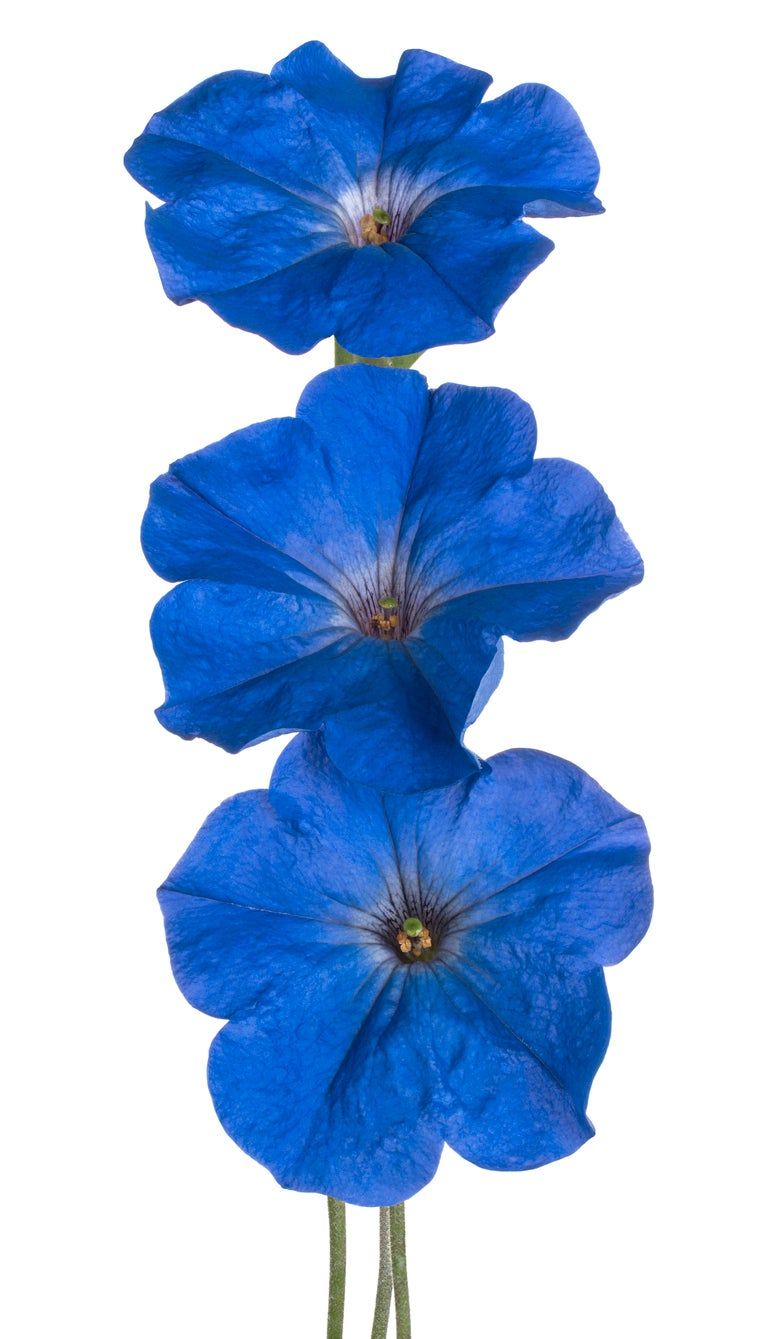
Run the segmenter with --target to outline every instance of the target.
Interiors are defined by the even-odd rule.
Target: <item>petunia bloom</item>
[[[526,83],[485,104],[481,102],[491,77],[422,50],[405,51],[393,78],[360,79],[318,42],[308,42],[275,66],[270,75],[235,70],[210,78],[154,117],[125,157],[134,178],[165,204],[147,213],[147,234],[167,295],[179,304],[201,299],[228,323],[263,336],[288,353],[301,353],[332,333],[344,347],[363,357],[411,354],[431,346],[486,339],[502,304],[553,247],[521,218],[601,213],[594,191],[598,176],[597,156],[571,104],[547,86]]]
[[[300,735],[283,751],[269,790],[237,794],[213,813],[159,892],[173,968],[179,987],[194,1007],[228,1021],[211,1046],[208,1080],[218,1115],[229,1135],[287,1188],[320,1192],[363,1205],[398,1203],[419,1190],[434,1175],[444,1142],[473,1163],[495,1170],[529,1169],[573,1153],[594,1131],[585,1113],[589,1089],[610,1037],[610,1012],[602,968],[628,954],[647,929],[651,904],[645,825],[572,764],[542,753],[517,749],[498,755],[466,782],[417,795],[387,795],[350,782],[329,763],[320,735]]]
[[[166,701],[157,714],[166,728],[186,737],[200,736],[233,751],[282,732],[322,727],[334,761],[358,780],[404,790],[446,784],[479,765],[462,746],[463,730],[478,714],[501,676],[501,634],[521,640],[565,638],[598,604],[642,579],[642,563],[601,487],[585,469],[561,459],[533,460],[536,432],[532,410],[511,391],[445,385],[432,393],[418,372],[355,365],[324,372],[306,387],[294,418],[258,423],[175,463],[153,486],[142,532],[145,551],[154,569],[167,580],[183,582],[163,598],[152,617],[152,636],[166,684]]]

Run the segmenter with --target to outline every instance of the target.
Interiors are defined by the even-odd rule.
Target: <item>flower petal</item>
[[[333,902],[297,876],[297,843],[263,790],[233,796],[210,816],[159,892],[173,972],[179,988],[194,1007],[223,1019],[248,1006],[260,995],[279,955],[294,946],[340,943],[358,919],[353,907]]]
[[[392,77],[361,78],[335,57],[322,42],[310,41],[300,46],[273,67],[271,77],[281,84],[297,91],[305,101],[318,132],[340,155],[353,186],[368,170],[377,170],[393,82]]]
[[[609,1035],[609,1008],[600,971],[589,976],[563,973],[528,975],[529,962],[524,977],[505,976],[503,1000],[488,1000],[463,971],[439,964],[432,971],[443,995],[439,1006],[434,1006],[431,1015],[432,1045],[441,1080],[439,1103],[444,1110],[446,1140],[462,1157],[493,1170],[521,1170],[536,1167],[572,1153],[594,1133],[583,1109],[588,1085],[603,1055]]]
[[[455,949],[464,958],[495,955],[499,943],[536,943],[585,967],[616,962],[629,953],[645,932],[651,915],[651,885],[647,865],[649,845],[643,822],[599,787],[591,777],[569,762],[532,750],[510,750],[489,760],[479,776],[462,785],[417,798],[389,796],[390,820],[396,834],[416,826],[420,851],[417,868],[424,885],[445,891],[459,944]]]
[[[475,110],[493,79],[485,73],[420,49],[406,50],[401,56],[388,96],[380,174],[382,181],[389,177],[390,169],[398,169],[402,163],[410,172],[416,170],[423,156],[431,146],[440,144],[455,134]],[[401,193],[401,183],[397,183],[397,191],[394,192],[397,177],[406,174],[392,170],[393,193]]]
[[[212,296],[244,288],[331,248],[340,247],[348,254],[345,235],[334,216],[271,185],[238,173],[239,180],[210,181],[209,185],[156,209],[148,208],[146,231],[167,297],[180,304],[200,299],[210,302]]]
[[[279,509],[272,500],[276,486],[284,493],[284,504],[295,516],[301,500],[291,490],[302,462],[313,457],[313,442],[306,427],[291,418],[254,425],[173,463],[168,472],[154,481],[142,526],[142,542],[146,558],[156,572],[169,581],[200,578],[251,585],[302,595],[306,592],[336,598],[334,569],[317,552],[298,548],[302,562],[278,546]]]
[[[474,755],[461,746],[463,720],[456,726],[448,716],[440,692],[433,688],[422,669],[427,667],[427,656],[421,651],[417,658],[404,643],[375,643],[383,655],[376,658],[372,702],[339,711],[325,720],[324,735],[327,751],[337,766],[352,780],[387,791],[413,791],[446,785],[476,772],[479,765]]]
[[[255,1159],[264,1164],[284,1187],[327,1194],[360,1205],[392,1204],[410,1197],[434,1176],[443,1143],[429,1109],[433,1083],[432,1071],[418,1041],[417,985],[403,968],[374,968],[361,949],[316,950],[289,955],[253,1010],[232,1020],[215,1039],[210,1055],[209,1083],[218,1116],[230,1136]]]
[[[262,279],[240,287],[205,295],[203,300],[218,315],[229,324],[262,336],[288,354],[302,354],[335,332],[335,321],[332,289],[341,279],[353,256],[353,250],[347,245],[335,245],[302,259]]]
[[[519,640],[545,639],[556,640],[569,636],[585,617],[605,601],[643,580],[643,565],[640,556],[623,528],[607,495],[589,472],[568,461],[549,459],[536,461],[528,475],[521,480],[500,479],[491,494],[471,512],[434,532],[421,524],[411,550],[411,561],[429,595],[429,608],[447,610],[458,619],[473,619]]]
[[[270,76],[246,71],[231,71],[209,78],[153,117],[126,156],[126,167],[142,185],[166,200],[205,184],[228,161],[267,181],[314,203],[335,207],[339,193],[356,187],[354,142],[380,149],[386,94],[371,81],[358,80],[319,43],[310,43],[279,64]],[[311,101],[284,78],[286,69],[303,71],[308,62],[313,72],[320,61],[325,92],[332,83],[333,94],[342,80],[345,96],[343,113],[336,118],[324,99]],[[351,82],[363,93],[353,99],[347,91]],[[310,81],[311,92],[318,80]],[[167,141],[165,153],[160,142]]]
[[[440,547],[439,537],[445,530],[451,540],[479,507],[485,524],[498,498],[504,496],[504,489],[522,479],[531,469],[536,443],[536,425],[531,407],[512,391],[494,387],[480,388],[447,383],[431,392],[429,417],[408,492],[401,531],[400,550],[408,562],[418,540],[425,553]]]
[[[454,138],[435,149],[427,161],[431,194],[480,185],[516,187],[525,193],[525,202],[521,201],[521,213],[539,216],[600,213],[603,208],[593,193],[600,173],[597,155],[573,107],[563,96],[543,84],[522,84],[500,97],[482,104]]]
[[[314,378],[304,389],[297,407],[297,417],[311,429],[315,443],[316,468],[309,467],[307,483],[312,500],[307,522],[313,533],[313,546],[330,554],[336,566],[341,565],[364,575],[393,558],[399,534],[403,506],[428,419],[429,395],[426,379],[415,371],[355,365],[333,369]]]
[[[485,187],[454,191],[439,198],[417,217],[403,239],[405,246],[423,259],[444,282],[491,328],[503,304],[533,270],[546,259],[555,244],[531,227],[519,221],[523,208],[516,191]]]
[[[298,947],[314,948],[366,940],[372,950],[375,909],[388,901],[396,884],[397,866],[382,802],[373,790],[353,787],[326,761],[318,738],[304,733],[284,752],[278,765],[275,792],[251,791],[232,797],[211,814],[159,891],[174,976],[191,1005],[224,1019],[252,1004],[277,970],[276,957]]]
[[[465,728],[476,719],[500,681],[503,667],[503,648],[497,635],[489,631],[479,622],[451,617],[448,610],[443,614],[432,617],[406,641],[406,649],[426,682],[438,686],[438,697],[441,708],[455,732],[461,739]]]
[[[244,586],[188,581],[168,593],[155,608],[151,628],[154,647],[162,667],[167,699],[156,715],[165,727],[186,737],[201,736],[232,752],[280,732],[318,727],[328,712],[341,709],[347,700],[363,700],[372,689],[378,643],[372,643],[338,623],[335,607],[325,600],[296,596]]]
[[[280,586],[279,572],[291,581],[331,596],[344,608],[344,595],[376,571],[379,560],[390,564],[397,541],[402,508],[427,418],[429,400],[426,380],[415,372],[356,366],[335,369],[312,379],[302,395],[295,420],[286,419],[255,425],[176,462],[154,488],[142,531],[146,554],[153,567],[169,580],[185,577],[213,577]]]
[[[492,331],[492,326],[422,258],[406,246],[395,243],[381,246],[367,246],[355,249],[332,290],[336,338],[341,345],[353,353],[366,357],[401,356],[441,344],[468,342],[486,338]]]

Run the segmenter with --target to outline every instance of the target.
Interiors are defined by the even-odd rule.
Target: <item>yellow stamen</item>
[[[416,959],[420,958],[424,952],[432,948],[432,940],[428,929],[416,918],[410,918],[397,935],[397,943],[401,953],[406,957],[412,956]],[[414,932],[415,926],[419,926],[418,930]]]
[[[359,226],[361,235],[365,243],[375,245],[381,245],[389,241],[386,231],[387,224],[378,222],[371,212],[361,217]]]
[[[397,626],[398,622],[398,618],[396,614],[388,616],[384,614],[377,614],[372,617],[373,626],[382,634],[386,636],[390,635]]]

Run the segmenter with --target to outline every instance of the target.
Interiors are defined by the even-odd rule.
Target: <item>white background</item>
[[[501,3],[289,4],[148,0],[109,5],[78,2],[19,9],[4,54],[5,186],[2,311],[11,421],[4,442],[4,753],[9,772],[3,929],[5,1181],[11,1339],[78,1334],[82,1339],[316,1337],[324,1328],[325,1211],[322,1199],[285,1192],[223,1135],[210,1105],[203,1069],[215,1022],[189,1009],[171,981],[154,891],[210,809],[231,792],[266,783],[282,739],[235,757],[167,734],[153,719],[161,688],[145,625],[162,585],[146,568],[136,539],[149,481],[173,459],[252,421],[292,412],[301,386],[330,361],[328,343],[297,360],[195,306],[179,310],[164,299],[143,235],[143,192],[123,173],[121,154],[151,114],[207,75],[235,66],[264,70],[303,40],[318,36],[362,75],[391,73],[402,48],[419,45],[493,72],[496,93],[526,79],[551,83],[574,102],[601,154],[604,218],[543,223],[557,250],[506,305],[491,341],[428,353],[419,366],[431,380],[512,386],[535,406],[542,453],[576,458],[604,482],[649,566],[645,584],[601,609],[567,643],[509,647],[506,677],[468,740],[482,754],[520,744],[568,756],[649,821],[659,907],[648,940],[609,976],[616,1030],[590,1102],[598,1136],[573,1158],[530,1174],[492,1175],[446,1154],[436,1180],[409,1205],[409,1238],[416,1337],[774,1336],[774,1239],[779,1217],[781,1019],[775,1016],[782,956],[775,640],[781,607],[781,444],[777,387],[782,233],[777,49],[760,3]],[[348,1339],[370,1331],[375,1214],[352,1210]]]

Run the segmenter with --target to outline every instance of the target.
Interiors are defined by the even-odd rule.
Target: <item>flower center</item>
[[[364,635],[391,642],[405,640],[422,621],[427,611],[427,602],[420,592],[418,583],[403,576],[398,579],[391,575],[385,582],[383,574],[378,582],[372,578],[366,581],[355,581],[343,591],[346,607],[356,625]]]
[[[416,916],[404,919],[402,927],[396,937],[399,953],[404,960],[409,962],[421,959],[428,961],[434,956],[434,952],[430,932]]]
[[[398,600],[393,596],[383,596],[378,600],[379,612],[373,615],[371,619],[371,623],[374,633],[383,639],[393,638],[399,622],[398,611]]]
[[[377,245],[382,245],[394,239],[390,234],[392,219],[388,211],[379,206],[375,206],[371,212],[365,214],[360,218],[359,227],[361,237],[364,244]]]

